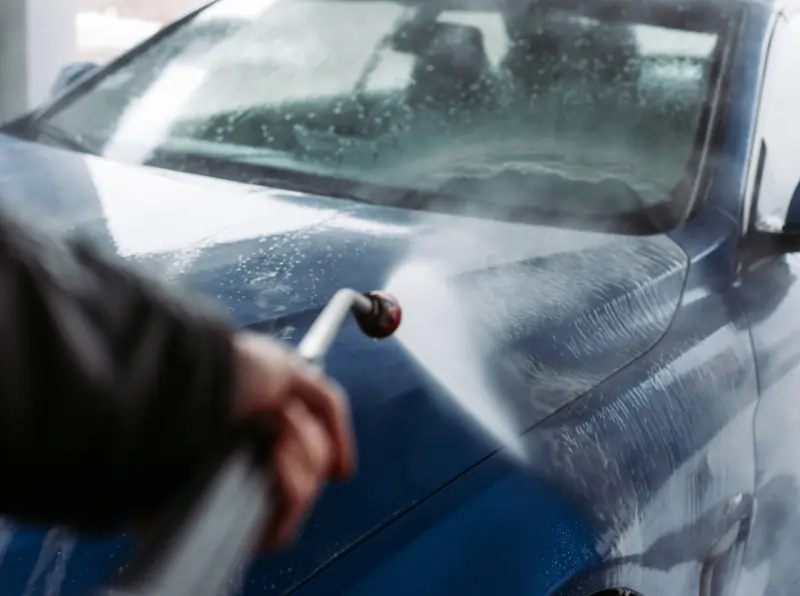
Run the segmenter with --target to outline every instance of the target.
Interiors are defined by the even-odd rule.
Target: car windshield
[[[683,25],[676,18],[662,24],[656,18],[609,22],[566,9],[516,8],[501,0],[448,4],[354,0],[220,0],[182,25],[126,57],[99,78],[66,98],[36,123],[41,135],[117,160],[409,208],[441,210],[526,221],[548,218],[609,222],[652,213],[673,201],[687,201],[703,142],[703,114],[713,96],[715,63],[723,29]]]

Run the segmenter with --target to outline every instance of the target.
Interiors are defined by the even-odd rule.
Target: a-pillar
[[[46,99],[60,69],[76,59],[75,18],[78,0],[0,0],[0,122],[4,122],[30,110]]]

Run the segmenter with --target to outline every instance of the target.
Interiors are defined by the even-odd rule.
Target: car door
[[[800,550],[800,255],[756,250],[755,233],[751,231],[745,237],[742,254],[741,289],[751,326],[761,395],[755,418],[756,457],[756,490],[755,511],[748,541],[744,570],[737,593],[743,596],[766,594],[770,596],[795,595],[800,591],[800,567],[797,563],[797,554]],[[755,157],[751,178],[750,230],[757,223],[783,227],[791,199],[800,182],[800,79],[796,72],[796,58],[800,53],[800,15],[780,15],[776,24],[766,64],[753,153]]]

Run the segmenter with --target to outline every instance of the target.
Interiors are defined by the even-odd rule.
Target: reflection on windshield
[[[171,123],[182,116],[183,110],[197,90],[201,88],[207,77],[207,71],[198,67],[176,63],[167,67],[164,72],[141,97],[138,101],[120,115],[115,132],[107,141],[105,155],[111,158],[139,162],[145,160],[159,145],[168,140]],[[130,145],[130,139],[141,139],[145,141]],[[143,138],[140,131],[147,131]]]
[[[379,1],[313,0],[246,2],[222,0],[187,26],[154,45],[51,117],[51,125],[92,140],[108,156],[124,161],[198,171],[199,165],[180,156],[208,157],[199,173],[217,174],[210,165],[214,160],[270,166],[271,170],[349,181],[360,198],[381,202],[381,187],[460,197],[499,210],[527,209],[590,216],[627,215],[661,204],[684,177],[696,144],[699,116],[707,96],[709,69],[719,34],[666,28],[650,24],[611,24],[553,10],[531,9],[510,13],[502,9],[448,10]]]

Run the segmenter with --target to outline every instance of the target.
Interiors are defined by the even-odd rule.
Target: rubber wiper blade
[[[40,121],[32,123],[32,127],[35,133],[52,141],[61,147],[82,153],[99,156],[99,152],[88,144],[81,135],[66,131],[47,122]]]
[[[346,199],[372,205],[389,205],[407,207],[406,203],[414,201],[417,191],[402,188],[388,187],[360,181],[346,179],[323,173],[313,173],[265,163],[252,148],[242,148],[241,153],[218,151],[213,153],[184,147],[178,148],[161,146],[150,155],[144,165],[194,173],[200,171],[211,177],[312,195]]]

